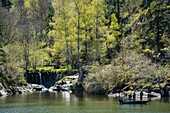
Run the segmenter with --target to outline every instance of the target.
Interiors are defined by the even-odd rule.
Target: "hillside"
[[[43,70],[48,71],[65,70],[63,76],[70,75],[70,71],[77,72],[80,81],[82,82],[88,93],[96,94],[97,93],[105,94],[111,91],[120,90],[129,85],[134,88],[148,88],[153,87],[157,84],[162,85],[162,89],[167,86],[170,75],[170,4],[169,0],[80,0],[41,0],[41,2],[38,0],[1,0],[0,5],[0,81],[5,87],[26,84],[26,81],[24,77],[25,70]],[[81,70],[84,66],[87,73],[83,76]],[[53,66],[49,70],[48,66]]]

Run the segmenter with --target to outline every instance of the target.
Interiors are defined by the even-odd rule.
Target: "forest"
[[[94,94],[100,93],[104,94],[124,87],[130,85],[137,88],[154,87],[156,83],[162,86],[160,87],[166,87],[170,78],[170,0],[0,0],[0,82],[4,87],[27,84],[27,80],[23,77],[26,70],[39,70],[54,71],[58,72],[62,70],[69,71],[74,71],[79,75],[81,83],[85,86],[86,92]],[[86,71],[86,75],[82,75],[82,68]],[[66,73],[68,76],[70,73]]]

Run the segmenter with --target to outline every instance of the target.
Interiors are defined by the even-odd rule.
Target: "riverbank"
[[[8,89],[2,88],[0,90],[0,97],[3,96],[3,97],[6,96],[12,95],[25,94],[38,93],[36,92],[41,93],[47,93],[45,92],[54,93],[61,92],[76,93],[76,94],[79,93],[83,93],[87,95],[96,95],[94,94],[89,94],[85,92],[87,91],[77,92],[73,92],[73,91],[70,86],[64,87],[66,86],[65,84],[60,86],[61,89],[60,90],[56,89],[57,87],[55,86],[54,88],[54,86],[48,89],[41,85],[35,84],[27,84],[27,86],[13,87],[9,87]],[[168,89],[165,94],[164,90],[156,90],[156,91],[152,89],[153,90],[143,89],[142,88],[143,92],[143,97],[146,101],[149,98],[154,98],[159,99],[163,97],[170,97],[170,92]],[[128,97],[128,91],[122,91],[120,92],[112,92],[108,94],[108,97],[113,97],[111,98],[120,97],[126,97],[124,98]],[[141,89],[139,90],[135,90],[136,98],[137,99],[141,98],[140,97],[140,93]],[[134,91],[131,90],[131,93],[133,97],[133,95]],[[77,89],[79,88],[75,89],[74,90],[79,90]]]
[[[10,86],[11,87],[4,89],[6,88],[1,88],[0,91],[0,97],[3,96],[15,95],[20,94],[29,94],[37,92],[44,93],[50,91],[48,89],[41,85],[35,84],[28,84],[25,86],[12,87]]]

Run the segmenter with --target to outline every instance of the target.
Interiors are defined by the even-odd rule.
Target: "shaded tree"
[[[152,51],[153,52],[152,57],[154,61],[158,62],[162,59],[163,61],[163,57],[165,57],[166,50],[170,45],[169,41],[166,41],[169,39],[170,35],[169,33],[170,31],[169,29],[170,25],[169,20],[170,22],[169,11],[168,4],[168,0],[166,1],[159,1],[155,0],[157,1],[152,1],[150,5],[151,6],[146,9],[146,14],[143,18],[143,23],[141,24],[139,36],[140,41],[142,39],[144,39],[140,42],[143,48],[144,49],[148,49]]]
[[[1,0],[1,6],[8,9],[9,10],[11,8],[12,4],[11,0]]]

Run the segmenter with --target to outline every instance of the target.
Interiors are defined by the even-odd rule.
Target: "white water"
[[[41,73],[39,73],[40,81],[40,85],[42,85],[42,80]]]

